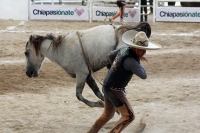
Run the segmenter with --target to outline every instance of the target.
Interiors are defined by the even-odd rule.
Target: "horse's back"
[[[93,71],[96,71],[102,68],[108,64],[108,53],[116,48],[116,41],[115,30],[113,26],[109,25],[103,25],[101,26],[97,26],[89,29],[77,31],[80,33],[80,37],[78,36],[76,32],[71,33],[67,36],[65,38],[62,42],[62,46],[60,47],[60,51],[62,51],[60,56],[64,55],[63,56],[63,65],[68,69],[67,71],[73,72],[77,71],[77,67],[83,66],[87,65],[84,56],[83,52],[81,48],[81,43],[88,58],[89,58],[90,65],[93,69]]]
[[[85,30],[80,31],[82,44],[83,44],[85,51],[87,54],[89,58],[91,65],[94,70],[98,70],[108,64],[108,53],[113,50],[115,49],[117,41],[116,42],[115,30],[113,26],[109,25],[104,25],[100,26],[94,27],[93,28]]]

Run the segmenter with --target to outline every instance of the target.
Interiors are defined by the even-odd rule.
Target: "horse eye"
[[[28,56],[28,52],[27,51],[24,53],[27,57]]]

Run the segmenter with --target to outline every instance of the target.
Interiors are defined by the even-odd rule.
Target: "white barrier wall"
[[[200,0],[155,0],[154,3],[154,22],[157,21],[177,22],[200,22],[200,8],[198,7],[181,7],[181,5],[177,6],[167,6],[163,5],[161,6],[157,3],[164,2],[162,3],[167,2],[200,2]]]
[[[30,19],[45,19],[43,20],[50,19],[68,20],[89,20],[88,13],[88,7],[84,6],[78,6],[56,5],[30,5]]]
[[[109,11],[110,12],[118,12],[118,7],[108,7],[110,8],[95,7],[90,3],[91,4],[87,6],[57,5],[52,4],[50,5],[33,5],[31,4],[31,0],[1,0],[0,9],[0,19],[4,19],[6,20],[10,19],[17,20],[23,20],[27,21],[30,19],[57,19],[64,20],[62,19],[69,20],[91,20],[90,23],[93,20],[102,20],[106,17],[104,16],[97,16],[94,12],[96,11],[93,9],[101,9],[101,8],[105,10],[105,12]],[[138,22],[139,20],[140,10],[140,6],[136,8],[126,8],[125,17],[127,22]],[[68,14],[69,11],[74,14]],[[115,20],[119,22],[119,18]],[[52,11],[57,11],[53,13],[52,12]],[[48,13],[50,14],[45,14]]]
[[[88,0],[89,4],[88,2],[87,6],[76,5],[60,4],[44,4],[44,3],[33,5],[35,4],[30,4],[29,13],[29,17],[30,21],[32,18],[33,20],[38,19],[45,19],[43,20],[52,19],[67,20],[71,20],[82,21],[83,20],[91,22],[96,20],[98,21],[102,21],[107,17],[111,17],[117,13],[119,9],[116,4],[115,4],[114,8],[112,4],[108,7],[109,6],[105,4],[94,6],[94,4],[93,0]],[[133,6],[126,7],[125,11],[124,18],[126,22],[139,22],[140,20],[140,2],[133,8]],[[120,21],[120,20],[119,16],[115,21]],[[48,0],[49,2],[52,0]]]
[[[29,7],[28,1],[30,0],[1,0],[0,7],[0,19],[5,19],[5,20],[9,19],[18,20],[23,20],[27,21],[28,19],[28,14],[29,10],[28,7],[29,9],[28,5]]]
[[[60,5],[58,9],[55,4],[50,6],[48,5],[31,5],[29,2],[32,0],[1,0],[0,7],[0,19],[4,19],[6,20],[10,19],[17,20],[23,20],[27,21],[30,19],[50,19],[57,18],[55,19],[77,20],[90,20],[91,23],[93,19],[94,20],[104,20],[102,19],[106,17],[104,16],[99,16],[95,13],[97,8],[102,8],[104,13],[105,12],[113,13],[111,12],[117,12],[118,7],[111,7],[107,9],[108,8],[102,7],[96,7],[91,4],[88,6],[82,6],[78,7],[69,5],[61,6]],[[154,0],[154,6],[153,21],[166,21],[187,22],[200,22],[200,8],[190,7],[177,7],[159,6],[159,2],[192,2],[200,2],[200,0]],[[140,1],[139,3],[139,7],[135,8],[126,8],[125,19],[126,17],[127,22],[139,22],[140,12]],[[43,15],[43,8],[50,10],[54,9],[58,12],[56,12],[57,16],[53,14],[48,14],[47,18],[47,14]],[[73,13],[73,15],[69,15],[68,10]],[[59,11],[63,8],[63,12]],[[119,19],[115,20],[119,22]],[[39,8],[37,9],[35,11],[35,8]],[[65,16],[62,16],[63,14],[64,13]]]
[[[117,13],[119,9],[118,7],[101,7],[95,6],[97,7],[93,7],[93,10],[92,19],[95,20],[103,21],[106,16],[107,18],[108,19]],[[124,19],[127,22],[139,22],[140,20],[140,8],[136,7],[138,8],[125,8]],[[114,20],[120,22],[120,17],[119,17]]]

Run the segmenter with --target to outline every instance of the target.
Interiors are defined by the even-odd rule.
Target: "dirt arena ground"
[[[104,24],[96,22],[92,23],[84,22],[48,21],[26,21],[0,20],[0,106],[0,133],[86,133],[96,119],[102,112],[103,108],[91,108],[76,99],[75,92],[75,80],[70,77],[57,65],[46,59],[41,69],[39,77],[35,78],[28,78],[25,73],[25,58],[24,53],[26,42],[28,41],[29,35],[33,34],[46,35],[47,33],[62,34],[66,34],[76,30],[86,29],[95,26]],[[152,28],[152,33],[151,40],[162,45],[163,49],[156,51],[148,51],[147,56],[148,62],[140,62],[146,69],[148,76],[146,81],[134,76],[127,87],[127,96],[135,112],[136,118],[122,133],[199,133],[200,127],[200,54],[199,50],[200,46],[199,39],[200,41],[200,23],[167,23],[159,22],[153,23],[149,22]],[[98,133],[106,133],[121,116],[115,114],[114,118],[107,123]],[[94,101],[98,100],[88,86],[85,86],[83,96]],[[107,70],[104,68],[96,73],[99,79],[103,79]],[[143,131],[138,131],[141,125],[146,125]],[[138,23],[130,23],[135,25]]]

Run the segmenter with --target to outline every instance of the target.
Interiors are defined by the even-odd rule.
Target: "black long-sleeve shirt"
[[[146,79],[147,77],[145,69],[143,68],[141,64],[138,63],[135,59],[131,57],[128,57],[124,60],[123,65],[126,70],[130,70],[132,73],[136,75],[142,79]],[[111,51],[111,53],[109,55],[109,60],[110,64],[112,64],[116,56],[120,49],[116,49],[118,50]]]

